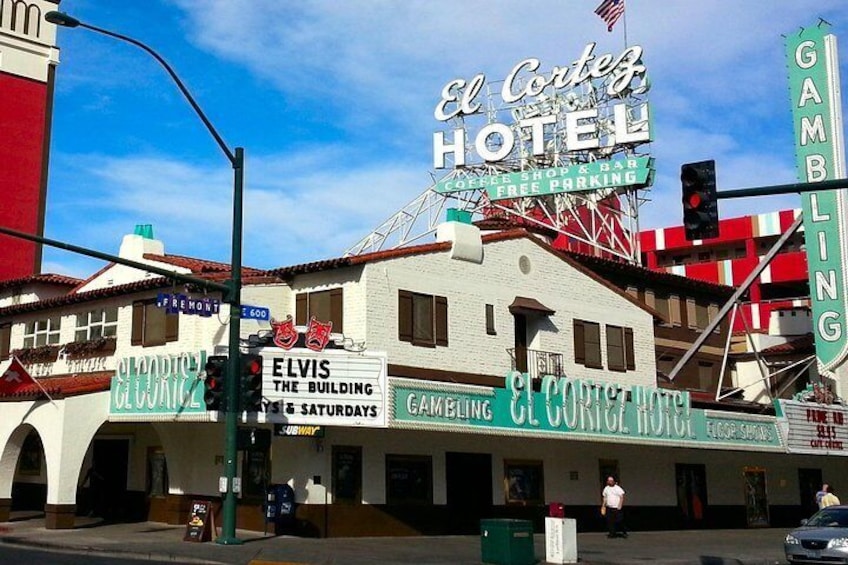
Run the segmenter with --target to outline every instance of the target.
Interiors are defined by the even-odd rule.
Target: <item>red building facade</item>
[[[801,210],[784,210],[777,212],[733,218],[720,221],[720,237],[701,241],[686,241],[682,225],[643,231],[639,235],[643,266],[655,270],[661,270],[695,279],[738,287],[748,276],[792,223]],[[783,247],[752,285],[743,301],[741,312],[751,330],[768,330],[771,311],[809,306],[808,273],[803,231],[799,230]],[[745,323],[738,315],[733,330],[745,330]]]
[[[16,0],[0,2],[0,198],[4,204],[0,208],[0,226],[42,236],[44,227],[51,117],[55,66],[58,62],[58,50],[55,46],[55,26],[44,21],[45,12],[58,8],[59,0]],[[2,251],[0,255],[0,280],[24,277],[40,272],[41,258],[41,246],[22,240],[2,236]]]

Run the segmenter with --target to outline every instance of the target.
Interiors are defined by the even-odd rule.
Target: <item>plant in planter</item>
[[[85,341],[73,342],[64,345],[64,351],[67,355],[69,359],[79,359],[100,356],[105,356],[113,354],[116,348],[116,337],[100,337]]]
[[[20,362],[26,365],[33,364],[55,362],[58,356],[59,349],[59,345],[46,345],[19,349],[13,351],[12,355],[18,358]]]

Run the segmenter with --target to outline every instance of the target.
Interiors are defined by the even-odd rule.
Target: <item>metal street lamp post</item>
[[[227,399],[225,425],[225,463],[226,489],[223,493],[223,514],[222,535],[215,541],[220,544],[242,544],[235,534],[236,500],[233,485],[236,474],[237,442],[237,417],[239,388],[238,384],[241,304],[243,215],[243,193],[244,149],[237,146],[232,152],[183,83],[168,63],[150,47],[133,38],[84,23],[62,12],[52,11],[45,14],[45,20],[59,26],[71,28],[80,27],[130,43],[142,49],[152,56],[168,73],[230,162],[234,172],[231,260],[231,278],[225,285],[224,300],[230,307],[229,332],[229,355],[227,387]]]

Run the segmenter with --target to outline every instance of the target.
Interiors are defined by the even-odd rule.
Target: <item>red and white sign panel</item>
[[[797,453],[829,455],[848,455],[848,408],[840,405],[784,400],[779,401],[782,415],[778,420],[788,452]]]

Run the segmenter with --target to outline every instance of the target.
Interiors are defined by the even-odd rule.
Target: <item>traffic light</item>
[[[262,394],[262,372],[263,360],[262,356],[255,354],[241,354],[240,375],[241,400],[240,407],[242,411],[253,412],[257,412],[261,411]]]
[[[205,388],[204,399],[207,410],[226,410],[226,379],[228,360],[228,356],[212,356],[207,359],[205,367],[206,377],[204,383]]]
[[[681,165],[681,176],[683,211],[683,221],[686,240],[700,240],[718,237],[719,233],[719,225],[715,165],[713,160]]]

